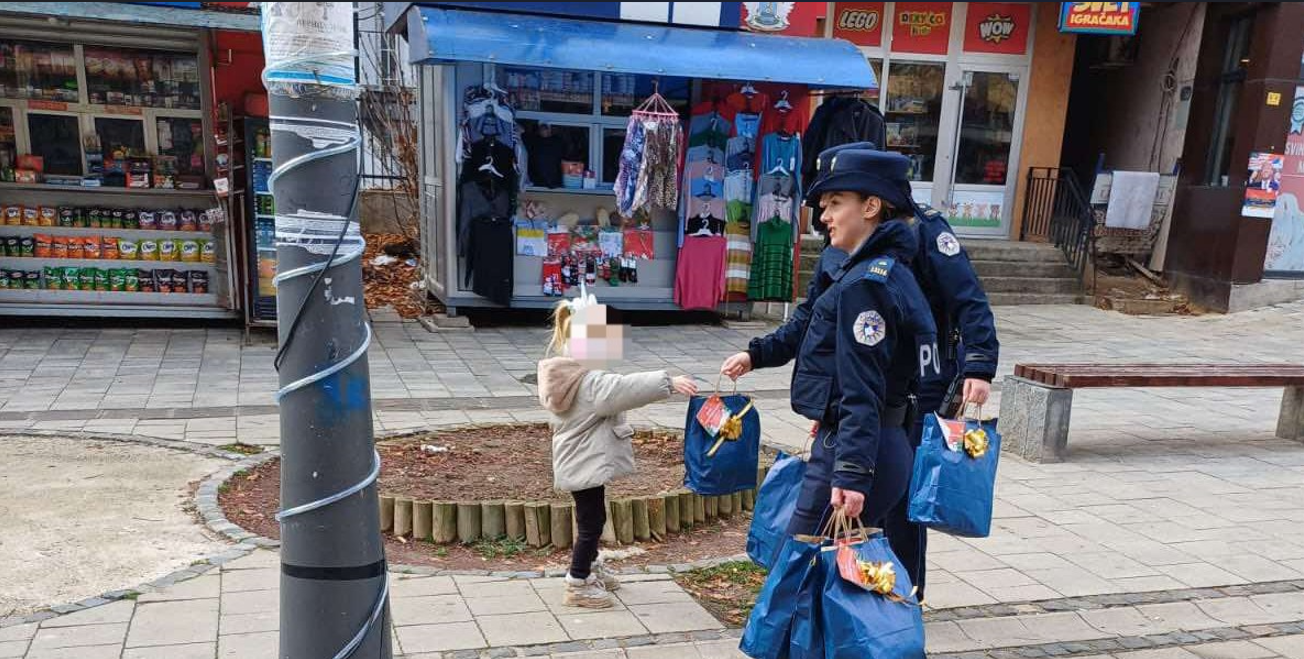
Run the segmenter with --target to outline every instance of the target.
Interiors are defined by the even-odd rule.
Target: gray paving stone
[[[279,591],[249,591],[244,592],[224,594],[221,598],[221,609],[223,613],[240,614],[275,612],[279,611]]]
[[[393,599],[390,603],[391,617],[395,626],[425,625],[464,622],[471,622],[473,617],[465,602],[461,597],[453,595],[416,597]]]
[[[391,598],[395,598],[440,595],[458,594],[457,587],[451,577],[441,576],[430,576],[426,577],[406,577],[402,578],[396,577],[391,577]]]
[[[26,653],[29,643],[27,640],[21,641],[12,641],[0,642],[0,659],[22,659]]]
[[[528,580],[500,580],[476,582],[464,577],[455,577],[462,596],[469,598],[493,598],[516,597],[527,597],[534,594],[534,588]]]
[[[1279,655],[1261,645],[1246,641],[1230,641],[1226,642],[1204,644],[1190,647],[1189,651],[1203,659],[1271,659]]]
[[[696,646],[691,644],[682,645],[655,645],[627,648],[626,653],[629,659],[702,659]]]
[[[650,632],[630,611],[602,611],[584,615],[574,615],[558,614],[557,618],[570,638],[578,640],[627,637],[646,634]]]
[[[666,580],[640,583],[622,583],[621,588],[613,594],[628,606],[638,605],[683,602],[692,602],[693,598],[674,581]]]
[[[216,574],[207,574],[202,576],[175,584],[156,592],[142,594],[137,601],[141,604],[160,602],[217,598],[220,593],[220,577]]]
[[[551,613],[527,613],[509,615],[480,617],[475,620],[482,631],[489,645],[496,647],[563,642],[570,640],[562,626]]]
[[[109,623],[126,623],[130,621],[136,605],[135,602],[127,601],[116,602],[47,620],[41,623],[41,627],[45,629]]]
[[[466,605],[474,616],[485,616],[548,611],[548,608],[540,596],[531,591],[525,594],[506,597],[468,598],[464,600]]]
[[[275,631],[249,634],[241,634],[219,637],[217,659],[276,659],[279,636]]]
[[[16,625],[0,628],[0,642],[21,641],[26,641],[31,639],[36,633],[38,629],[38,624],[32,623],[33,624]]]
[[[269,611],[268,612],[241,614],[221,615],[219,622],[219,634],[224,635],[253,633],[279,630],[279,611]]]
[[[154,603],[139,605],[131,624],[131,629],[127,639],[126,647],[131,648],[148,646],[169,645],[209,642],[218,635],[218,601],[214,599]]]
[[[192,644],[130,649],[124,651],[121,659],[213,659],[217,650],[217,642]]]
[[[122,644],[118,644],[52,649],[31,649],[25,659],[119,659],[122,652]]]
[[[221,589],[223,593],[231,593],[247,591],[272,590],[279,587],[280,570],[273,568],[261,568],[257,569],[238,569],[224,570],[221,580]]]
[[[681,632],[722,628],[721,624],[708,612],[695,602],[680,602],[678,603],[656,604],[633,606],[628,608],[651,633]]]
[[[75,627],[65,627],[49,629],[41,628],[31,641],[30,651],[88,646],[113,645],[120,646],[127,635],[128,627],[127,623],[106,624]]]
[[[484,637],[477,625],[471,622],[435,625],[423,625],[395,628],[395,637],[403,652],[409,655],[481,648],[487,647]]]

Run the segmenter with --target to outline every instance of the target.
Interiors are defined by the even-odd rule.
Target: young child
[[[564,605],[603,609],[613,605],[610,592],[620,587],[616,577],[597,562],[599,543],[607,516],[604,486],[614,479],[634,473],[633,430],[625,421],[624,412],[670,397],[672,391],[691,396],[698,391],[691,377],[670,377],[664,370],[623,375],[599,370],[607,357],[620,358],[621,327],[606,325],[606,309],[590,295],[582,295],[579,299],[561,302],[555,309],[549,355],[555,355],[538,363],[538,387],[541,404],[551,413],[554,488],[572,493],[578,534],[573,545],[571,566],[565,580]]]

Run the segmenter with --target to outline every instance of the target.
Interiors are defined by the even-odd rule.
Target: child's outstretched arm
[[[696,393],[696,387],[691,378],[684,376],[673,378],[665,371],[652,371],[625,375],[607,372],[598,373],[594,378],[593,389],[596,412],[602,416],[612,416],[668,398],[674,390],[689,396]]]

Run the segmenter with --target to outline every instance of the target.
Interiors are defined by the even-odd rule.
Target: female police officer
[[[929,307],[911,273],[908,260],[917,252],[915,233],[904,222],[893,219],[897,208],[909,208],[909,198],[895,181],[904,178],[910,161],[898,154],[865,149],[842,149],[821,154],[818,165],[821,174],[808,192],[807,204],[819,206],[833,246],[850,255],[835,266],[819,269],[819,286],[811,286],[818,298],[808,302],[809,313],[797,353],[791,392],[793,411],[820,423],[796,511],[788,530],[792,533],[814,533],[830,504],[873,526],[906,494],[912,465],[906,427],[908,420],[907,400],[919,388],[921,353],[935,354],[937,337]],[[752,369],[784,363],[798,327],[754,340],[746,351],[726,360],[721,371],[733,379]]]

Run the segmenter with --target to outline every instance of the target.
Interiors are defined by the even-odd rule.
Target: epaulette
[[[887,282],[889,277],[890,272],[896,262],[894,258],[890,257],[879,257],[870,262],[865,272],[864,278],[868,280],[875,281],[882,283]]]
[[[927,204],[917,204],[918,207],[924,215],[930,218],[935,218],[942,217],[942,214],[937,210]]]

